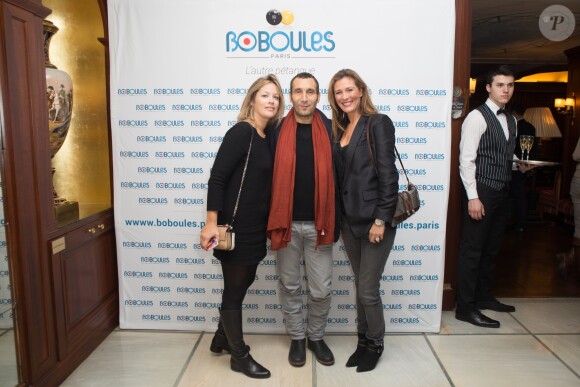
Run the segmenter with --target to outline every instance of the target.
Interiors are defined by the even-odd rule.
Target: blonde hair
[[[279,95],[279,104],[277,114],[267,122],[266,129],[272,127],[277,127],[280,123],[284,114],[284,98],[282,89],[276,76],[272,74],[267,75],[259,78],[252,83],[244,99],[237,118],[238,121],[248,121],[253,122],[253,102],[259,90],[265,85],[269,83],[274,84]]]
[[[350,69],[341,69],[331,79],[329,87],[328,99],[332,112],[332,128],[334,137],[337,141],[340,134],[344,133],[349,122],[348,117],[337,104],[334,94],[334,86],[336,82],[344,78],[351,78],[354,82],[356,86],[362,93],[361,102],[359,105],[359,110],[362,116],[368,116],[379,113],[378,112],[372,101],[368,92],[368,88],[366,84],[359,75],[358,73]]]

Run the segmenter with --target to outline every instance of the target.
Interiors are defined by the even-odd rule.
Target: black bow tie
[[[498,111],[497,109],[497,115],[504,114],[504,115],[506,114],[506,110],[502,108],[501,107]]]

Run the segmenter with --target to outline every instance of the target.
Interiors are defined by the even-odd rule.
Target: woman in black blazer
[[[395,238],[396,228],[390,226],[397,202],[398,186],[398,175],[395,164],[395,130],[390,117],[378,113],[370,98],[366,84],[354,70],[344,69],[336,73],[331,79],[328,97],[332,112],[332,126],[336,142],[333,146],[337,187],[341,203],[342,217],[341,235],[355,276],[358,342],[357,349],[348,360],[346,367],[357,367],[357,373],[374,369],[382,353],[385,328],[382,300],[380,294],[380,281]]]

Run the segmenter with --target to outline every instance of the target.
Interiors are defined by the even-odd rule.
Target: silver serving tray
[[[516,163],[528,165],[543,166],[551,166],[560,165],[560,163],[558,162],[545,161],[533,160],[511,160]]]

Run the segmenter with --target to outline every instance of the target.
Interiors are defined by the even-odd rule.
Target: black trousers
[[[513,213],[515,222],[514,229],[524,229],[526,224],[527,208],[527,195],[526,186],[527,178],[526,174],[518,170],[512,171],[511,192],[514,202],[514,213]]]
[[[493,299],[492,287],[493,283],[493,274],[495,266],[495,258],[500,249],[503,237],[509,218],[509,190],[507,186],[502,191],[497,191],[478,182],[477,187],[479,198],[484,207],[485,215],[482,220],[475,220],[470,217],[467,210],[467,197],[464,190],[462,202],[463,213],[462,218],[462,228],[459,252],[457,263],[457,309],[466,312],[474,310],[476,301],[484,301]]]

